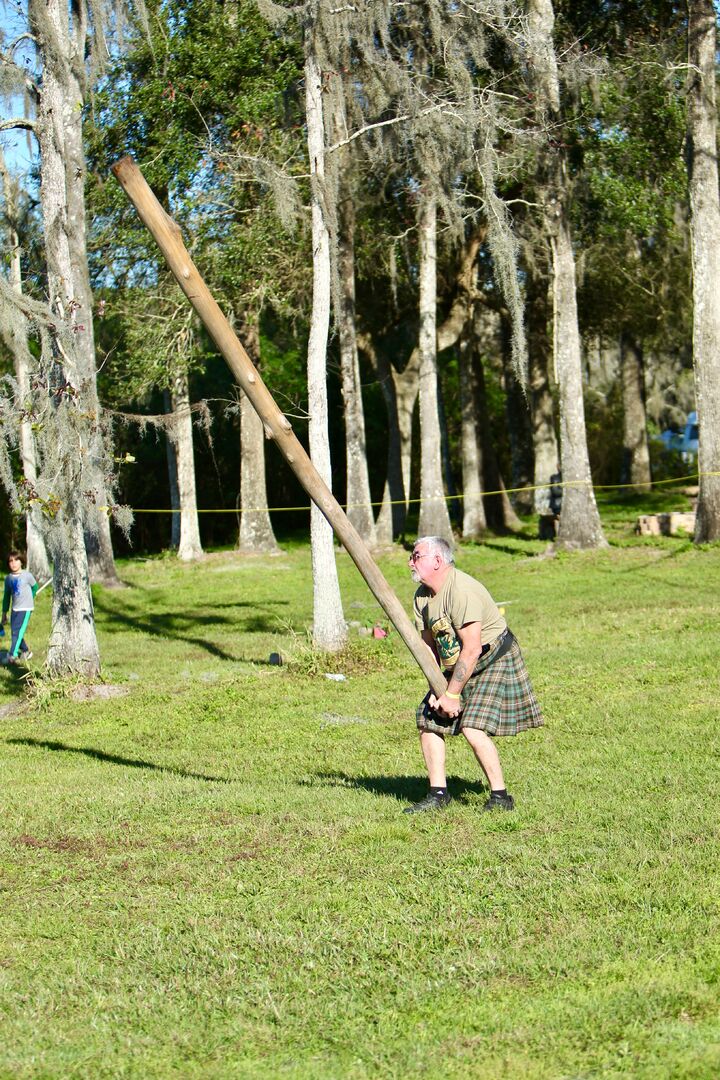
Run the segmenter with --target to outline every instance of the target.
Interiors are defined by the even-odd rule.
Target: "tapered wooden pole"
[[[372,592],[395,627],[423,672],[434,692],[439,696],[446,688],[445,679],[414,627],[401,604],[374,561],[364,542],[318,473],[305,450],[293,432],[291,424],[278,407],[239,340],[194,265],[184,245],[179,227],[164,211],[132,158],[126,156],[115,164],[112,170],[158,245],[180,286],[224,357],[238,382],[262,420],[267,436],[274,439],[282,454],[311,498],[329,522],[338,538],[350,555]]]

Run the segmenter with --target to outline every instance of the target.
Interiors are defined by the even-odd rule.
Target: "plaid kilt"
[[[418,707],[416,717],[418,729],[442,735],[458,735],[464,727],[480,729],[493,736],[511,736],[543,724],[543,720],[518,643],[510,631],[506,630],[480,660],[462,692],[463,710],[457,718],[442,718],[428,704],[429,692]],[[513,641],[508,649],[505,643],[507,633],[511,635]],[[453,672],[446,672],[448,680]]]

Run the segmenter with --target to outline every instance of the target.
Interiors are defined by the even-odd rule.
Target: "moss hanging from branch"
[[[41,509],[48,548],[56,555],[74,542],[66,526],[79,515],[86,533],[97,535],[102,515],[109,515],[126,534],[133,519],[129,508],[112,503],[111,495],[116,483],[115,464],[110,449],[112,433],[110,416],[99,411],[84,382],[73,383],[65,376],[65,370],[78,370],[73,355],[75,344],[72,330],[45,305],[15,292],[4,279],[0,278],[0,319],[11,321],[12,307],[27,320],[28,337],[38,353],[28,350],[29,389],[24,395],[14,376],[5,376],[0,382],[0,480],[16,513],[25,513],[33,506]],[[20,444],[20,424],[31,423],[37,454],[37,477],[33,485],[18,474],[17,462]]]

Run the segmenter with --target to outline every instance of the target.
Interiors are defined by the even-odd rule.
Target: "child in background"
[[[8,566],[10,573],[6,576],[2,609],[2,618],[0,624],[4,629],[9,609],[12,603],[11,622],[11,644],[7,662],[14,664],[18,662],[20,652],[24,660],[29,660],[33,655],[25,640],[25,634],[30,617],[34,609],[34,598],[38,588],[37,582],[31,573],[22,569],[22,558],[18,552],[13,551],[8,554]]]

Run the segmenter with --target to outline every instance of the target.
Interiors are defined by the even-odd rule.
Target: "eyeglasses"
[[[423,558],[430,557],[432,553],[424,553],[420,554],[420,553],[413,552],[409,557],[409,561],[415,563]]]

